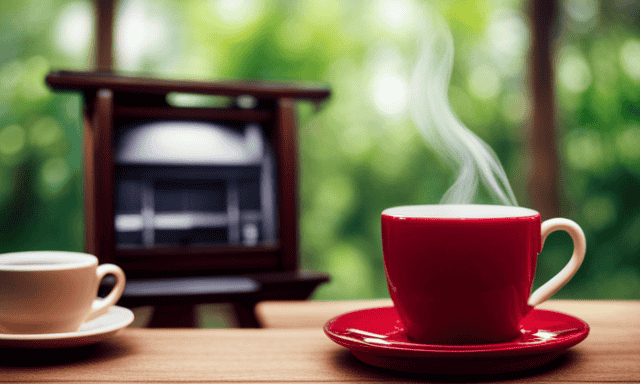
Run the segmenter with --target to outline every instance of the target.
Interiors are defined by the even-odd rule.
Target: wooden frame
[[[328,88],[261,82],[205,82],[179,81],[126,77],[107,73],[51,72],[45,81],[54,89],[81,91],[85,98],[84,157],[85,250],[97,256],[103,262],[112,262],[121,265],[130,277],[139,278],[191,275],[250,273],[262,271],[296,271],[298,266],[297,151],[295,99],[302,98],[319,102],[329,96]],[[275,153],[277,176],[278,241],[275,245],[250,247],[238,246],[185,246],[130,249],[116,249],[114,217],[114,128],[118,119],[129,117],[157,119],[167,118],[212,121],[260,122]],[[172,92],[193,93],[234,97],[248,95],[259,101],[255,109],[182,108],[170,106],[166,101],[166,95]],[[154,270],[149,269],[149,257],[153,258]]]

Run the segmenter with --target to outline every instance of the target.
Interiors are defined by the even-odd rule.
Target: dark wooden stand
[[[319,103],[329,96],[330,90],[326,87],[287,83],[243,81],[216,82],[202,81],[181,81],[122,76],[109,72],[77,72],[55,71],[47,75],[46,82],[52,89],[82,92],[84,99],[84,175],[85,251],[96,255],[102,263],[116,263],[126,271],[128,282],[120,304],[126,306],[154,305],[157,309],[151,326],[194,326],[195,305],[206,303],[232,302],[241,326],[250,327],[260,326],[252,310],[256,303],[265,299],[287,300],[308,298],[318,285],[329,280],[327,273],[299,271],[298,264],[297,159],[297,121],[295,105],[296,99],[304,99]],[[263,128],[266,139],[275,152],[278,239],[275,243],[255,246],[196,246],[188,245],[121,249],[116,247],[114,216],[114,131],[123,119],[174,120],[201,121],[236,124],[258,123]],[[177,107],[167,103],[167,95],[172,92],[215,95],[233,98],[249,96],[256,100],[255,108],[244,109],[234,105],[224,108]]]
[[[238,276],[170,278],[156,279],[137,279],[129,280],[124,293],[118,304],[127,307],[153,306],[154,310],[148,328],[183,327],[197,327],[196,305],[208,303],[230,303],[235,314],[238,326],[244,328],[259,328],[261,324],[255,313],[255,307],[258,302],[265,300],[307,300],[318,285],[329,280],[328,274],[306,271],[262,273]],[[113,282],[107,279],[100,287],[100,296],[105,296],[111,289]]]

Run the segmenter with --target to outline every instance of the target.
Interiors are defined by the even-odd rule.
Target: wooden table
[[[480,380],[476,377],[457,378],[437,376],[400,374],[371,367],[359,362],[344,348],[332,342],[324,335],[321,326],[333,316],[359,308],[387,305],[388,301],[336,302],[264,303],[257,309],[267,329],[125,329],[111,340],[92,346],[63,350],[41,351],[0,351],[0,382],[192,382],[254,383],[259,382],[379,382]],[[579,317],[589,323],[591,331],[587,339],[547,366],[528,372],[482,377],[481,380],[527,382],[640,382],[640,302],[550,301],[540,307],[557,310]]]

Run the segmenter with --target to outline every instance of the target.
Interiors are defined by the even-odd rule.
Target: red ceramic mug
[[[539,213],[528,208],[488,205],[421,205],[389,208],[382,212],[382,241],[385,267],[390,295],[410,339],[419,342],[433,344],[479,344],[509,341],[520,335],[519,324],[532,308],[548,299],[573,277],[583,260],[586,248],[586,240],[580,227],[571,220],[558,218],[542,222]],[[567,265],[553,278],[530,295],[536,267],[537,257],[548,234],[557,230],[569,232],[574,244],[573,256]]]

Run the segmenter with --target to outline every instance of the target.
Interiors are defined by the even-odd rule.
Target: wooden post
[[[98,71],[111,71],[113,63],[113,38],[114,28],[113,18],[114,14],[115,0],[95,0],[96,4],[96,66]]]
[[[276,122],[278,162],[277,169],[278,189],[279,227],[282,255],[282,265],[285,271],[294,271],[298,269],[298,228],[297,203],[298,199],[297,192],[298,175],[297,170],[297,119],[294,99],[288,98],[282,98],[278,101]]]
[[[114,262],[115,236],[115,231],[113,223],[114,214],[113,191],[114,186],[113,165],[113,137],[112,132],[113,126],[114,96],[112,91],[108,89],[101,89],[96,92],[93,110],[93,169],[94,173],[89,176],[93,178],[92,182],[94,196],[84,196],[94,199],[93,208],[93,240],[98,242],[93,244],[93,253],[102,262]]]
[[[540,212],[543,220],[559,216],[560,210],[559,179],[560,165],[557,147],[554,82],[552,54],[552,30],[556,17],[557,2],[553,0],[546,1],[536,0],[531,2],[532,39],[531,58],[531,87],[533,102],[533,112],[529,146],[530,150],[531,169],[528,189],[531,206]]]

